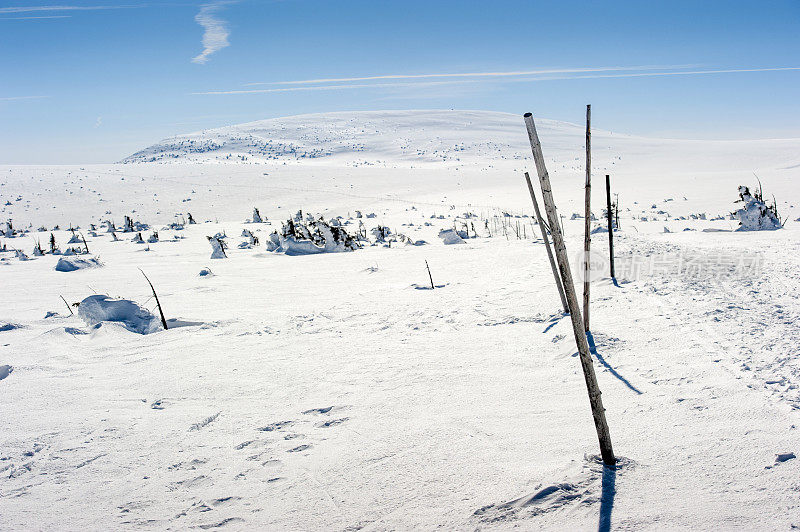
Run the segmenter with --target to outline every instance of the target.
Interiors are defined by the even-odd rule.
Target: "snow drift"
[[[68,272],[89,268],[93,268],[102,266],[102,263],[96,258],[80,259],[72,257],[61,257],[55,267],[55,271]]]
[[[78,315],[91,327],[103,322],[119,322],[128,330],[141,334],[149,334],[161,330],[161,325],[157,317],[134,301],[122,299],[113,299],[106,295],[94,295],[86,298],[80,303]]]

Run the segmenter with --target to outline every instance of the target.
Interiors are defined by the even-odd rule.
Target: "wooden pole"
[[[584,375],[603,462],[607,465],[614,465],[616,461],[614,454],[599,387],[596,378],[586,335],[583,326],[580,309],[573,282],[565,245],[558,223],[558,217],[552,193],[550,181],[532,114],[527,112],[524,117],[542,191],[543,199],[551,230],[556,255],[568,303],[575,338]]]
[[[565,314],[569,312],[569,310],[562,283],[553,255],[547,233],[546,225],[543,220],[540,211],[528,172],[525,172],[524,174],[534,207],[535,212],[545,245],[547,254]]]
[[[431,284],[431,288],[432,290],[435,289],[434,283],[433,282],[432,277],[429,266],[427,262],[427,260],[425,260],[426,267],[429,274],[429,276]]]
[[[612,279],[615,279],[614,255],[613,248],[613,223],[610,186],[610,176],[606,174],[606,186],[607,208],[608,231],[609,235],[609,244],[610,266],[610,275]]]
[[[586,169],[585,192],[585,217],[584,258],[583,269],[584,273],[583,294],[583,307],[584,329],[587,333],[590,329],[590,313],[589,309],[590,293],[590,244],[591,240],[590,233],[591,208],[590,204],[591,194],[591,131],[590,127],[591,119],[591,105],[587,105],[586,108]]]

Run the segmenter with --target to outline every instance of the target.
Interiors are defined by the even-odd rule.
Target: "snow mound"
[[[740,197],[744,203],[743,207],[734,213],[740,222],[740,226],[736,231],[749,231],[774,230],[782,228],[782,224],[773,210],[769,208],[761,198],[752,195],[747,187],[741,186],[739,190]],[[756,196],[759,195],[757,191]]]
[[[141,334],[148,334],[161,330],[161,325],[158,319],[150,312],[133,301],[122,299],[113,299],[106,295],[95,295],[85,298],[80,304],[78,314],[89,326],[94,326],[102,322],[119,322],[128,330]]]
[[[21,326],[17,324],[9,323],[0,323],[0,332],[10,331],[13,330],[21,328]]]
[[[101,267],[102,263],[96,258],[81,259],[72,257],[61,257],[56,265],[55,270],[62,272],[69,272],[88,268]]]
[[[442,239],[445,245],[464,244],[465,242],[454,229],[444,229],[440,231],[438,236]]]
[[[12,371],[13,371],[13,367],[9,365],[0,365],[0,380],[2,380],[9,376]]]

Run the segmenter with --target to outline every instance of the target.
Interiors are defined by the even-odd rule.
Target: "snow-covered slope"
[[[570,321],[564,317],[521,172],[533,168],[521,115],[444,111],[313,115],[261,122],[195,136],[226,146],[218,152],[179,151],[155,164],[0,168],[0,217],[27,231],[0,242],[0,407],[0,530],[212,529],[241,530],[783,530],[800,527],[800,327],[800,252],[798,140],[726,142],[647,139],[595,131],[593,147],[593,210],[599,215],[605,204],[603,176],[608,173],[621,203],[621,229],[614,236],[618,283],[604,273],[591,285],[593,357],[620,468],[603,471]],[[537,119],[574,272],[583,243],[583,203],[583,128]],[[386,227],[424,245],[374,243],[354,252],[295,256],[270,252],[264,243],[297,209],[339,218],[348,231]],[[138,334],[123,322],[91,319],[67,305],[108,296],[147,308],[146,319],[160,315],[140,267],[154,283],[170,329]],[[755,186],[756,170],[769,196],[774,192],[788,226],[778,231],[733,232],[738,185]],[[227,160],[243,130],[296,148],[276,159]],[[50,232],[63,251],[70,241],[102,259],[76,271],[56,271],[60,255],[33,256],[36,240],[47,248]],[[107,232],[100,222],[121,223],[125,215],[152,225],[144,234]],[[475,238],[445,246],[438,232],[467,227]],[[227,258],[212,259],[208,236],[227,233]],[[594,265],[608,257],[608,234],[594,234]],[[258,206],[264,223],[246,223]],[[64,229],[79,224],[85,240]],[[185,220],[190,211],[198,224],[167,224]],[[318,150],[319,158],[293,157]]]
[[[257,121],[167,138],[126,158],[122,162],[186,161],[199,162],[260,162],[269,161],[294,162],[322,160],[326,163],[357,165],[416,165],[434,162],[472,162],[476,160],[519,159],[524,153],[524,138],[519,135],[519,118],[512,114],[481,111],[378,111],[374,112],[344,112],[303,115]],[[547,136],[579,134],[579,126],[550,120],[543,120],[540,125]]]
[[[124,163],[149,162],[209,162],[313,164],[357,166],[419,167],[439,163],[455,166],[497,163],[503,161],[518,161],[529,156],[529,147],[521,116],[507,113],[481,111],[408,111],[344,112],[302,115],[264,120],[203,131],[165,139],[124,159]],[[797,139],[781,140],[725,142],[649,139],[594,129],[593,142],[597,163],[609,166],[627,156],[663,159],[673,157],[679,152],[684,160],[695,162],[704,158],[712,165],[717,165],[715,154],[727,150],[738,161],[762,159],[791,166],[800,163]],[[537,117],[537,128],[550,157],[580,166],[580,150],[584,141],[584,126]]]

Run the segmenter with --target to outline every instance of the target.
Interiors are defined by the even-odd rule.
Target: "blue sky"
[[[444,108],[499,110],[581,123],[586,103],[592,103],[594,127],[639,135],[691,138],[745,138],[800,137],[800,1],[551,1],[239,0],[211,2],[75,0],[71,2],[8,0],[0,4],[0,164],[46,164],[113,162],[166,136],[241,122],[302,113],[350,110]]]

